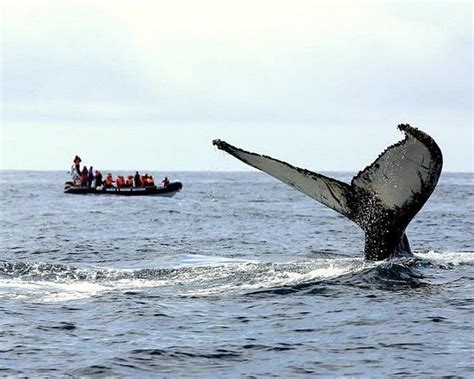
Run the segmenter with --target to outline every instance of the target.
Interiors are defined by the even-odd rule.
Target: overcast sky
[[[443,149],[446,171],[473,171],[472,80],[472,2],[392,1],[190,1],[39,1],[5,0],[0,3],[1,13],[1,169],[64,169],[69,167],[73,156],[79,153],[85,163],[104,168],[175,170],[243,170],[249,168],[213,149],[212,138],[220,138],[244,148],[271,155],[313,170],[359,170],[372,161],[388,145],[403,137],[395,128],[398,123],[409,123],[431,134]]]

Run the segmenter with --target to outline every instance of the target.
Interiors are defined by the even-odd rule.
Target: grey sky
[[[198,1],[113,1],[3,1],[2,5],[2,101],[1,168],[57,169],[69,166],[72,155],[81,154],[85,162],[108,168],[152,168],[164,170],[247,169],[242,163],[224,160],[210,145],[211,138],[219,138],[317,170],[357,170],[370,163],[385,146],[402,138],[395,128],[398,123],[408,122],[432,134],[442,147],[445,157],[445,170],[471,172],[473,165],[472,91],[472,2],[446,2],[266,1],[254,2]]]

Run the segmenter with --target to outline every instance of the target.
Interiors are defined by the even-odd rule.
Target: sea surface
[[[363,261],[363,235],[358,227],[333,211],[268,176],[258,172],[151,173],[158,178],[165,175],[183,182],[183,190],[172,198],[63,195],[63,182],[69,179],[65,172],[26,172],[0,171],[0,375],[39,377],[63,376],[164,377],[251,377],[380,376],[474,376],[474,229],[473,174],[443,174],[433,195],[406,231],[416,256],[371,263]],[[352,173],[328,173],[341,180],[350,181]]]

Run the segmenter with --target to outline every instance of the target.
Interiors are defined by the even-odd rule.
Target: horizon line
[[[257,169],[241,170],[189,170],[180,170],[144,169],[118,169],[108,168],[106,169],[101,169],[101,171],[138,171],[147,172],[145,171],[154,172],[160,172],[201,173],[245,173],[257,173],[266,174]],[[22,169],[0,168],[0,172],[64,172],[68,173],[68,169]],[[328,173],[345,173],[349,174],[358,172],[361,170],[320,170],[317,172]],[[474,174],[474,170],[468,171],[459,171],[443,170],[442,174],[446,173],[455,174]]]

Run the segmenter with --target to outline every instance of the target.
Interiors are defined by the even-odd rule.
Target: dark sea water
[[[363,236],[358,227],[327,208],[262,173],[167,173],[171,178],[183,181],[184,189],[173,198],[140,197],[134,198],[62,194],[63,182],[69,178],[64,172],[4,172],[0,172],[1,187],[0,206],[0,375],[11,376],[234,377],[395,376],[474,376],[473,284],[474,274],[473,227],[474,223],[473,174],[444,174],[433,196],[409,226],[407,233],[416,256],[375,263],[363,261]],[[349,182],[352,174],[329,174]],[[166,173],[153,173],[159,178]]]

